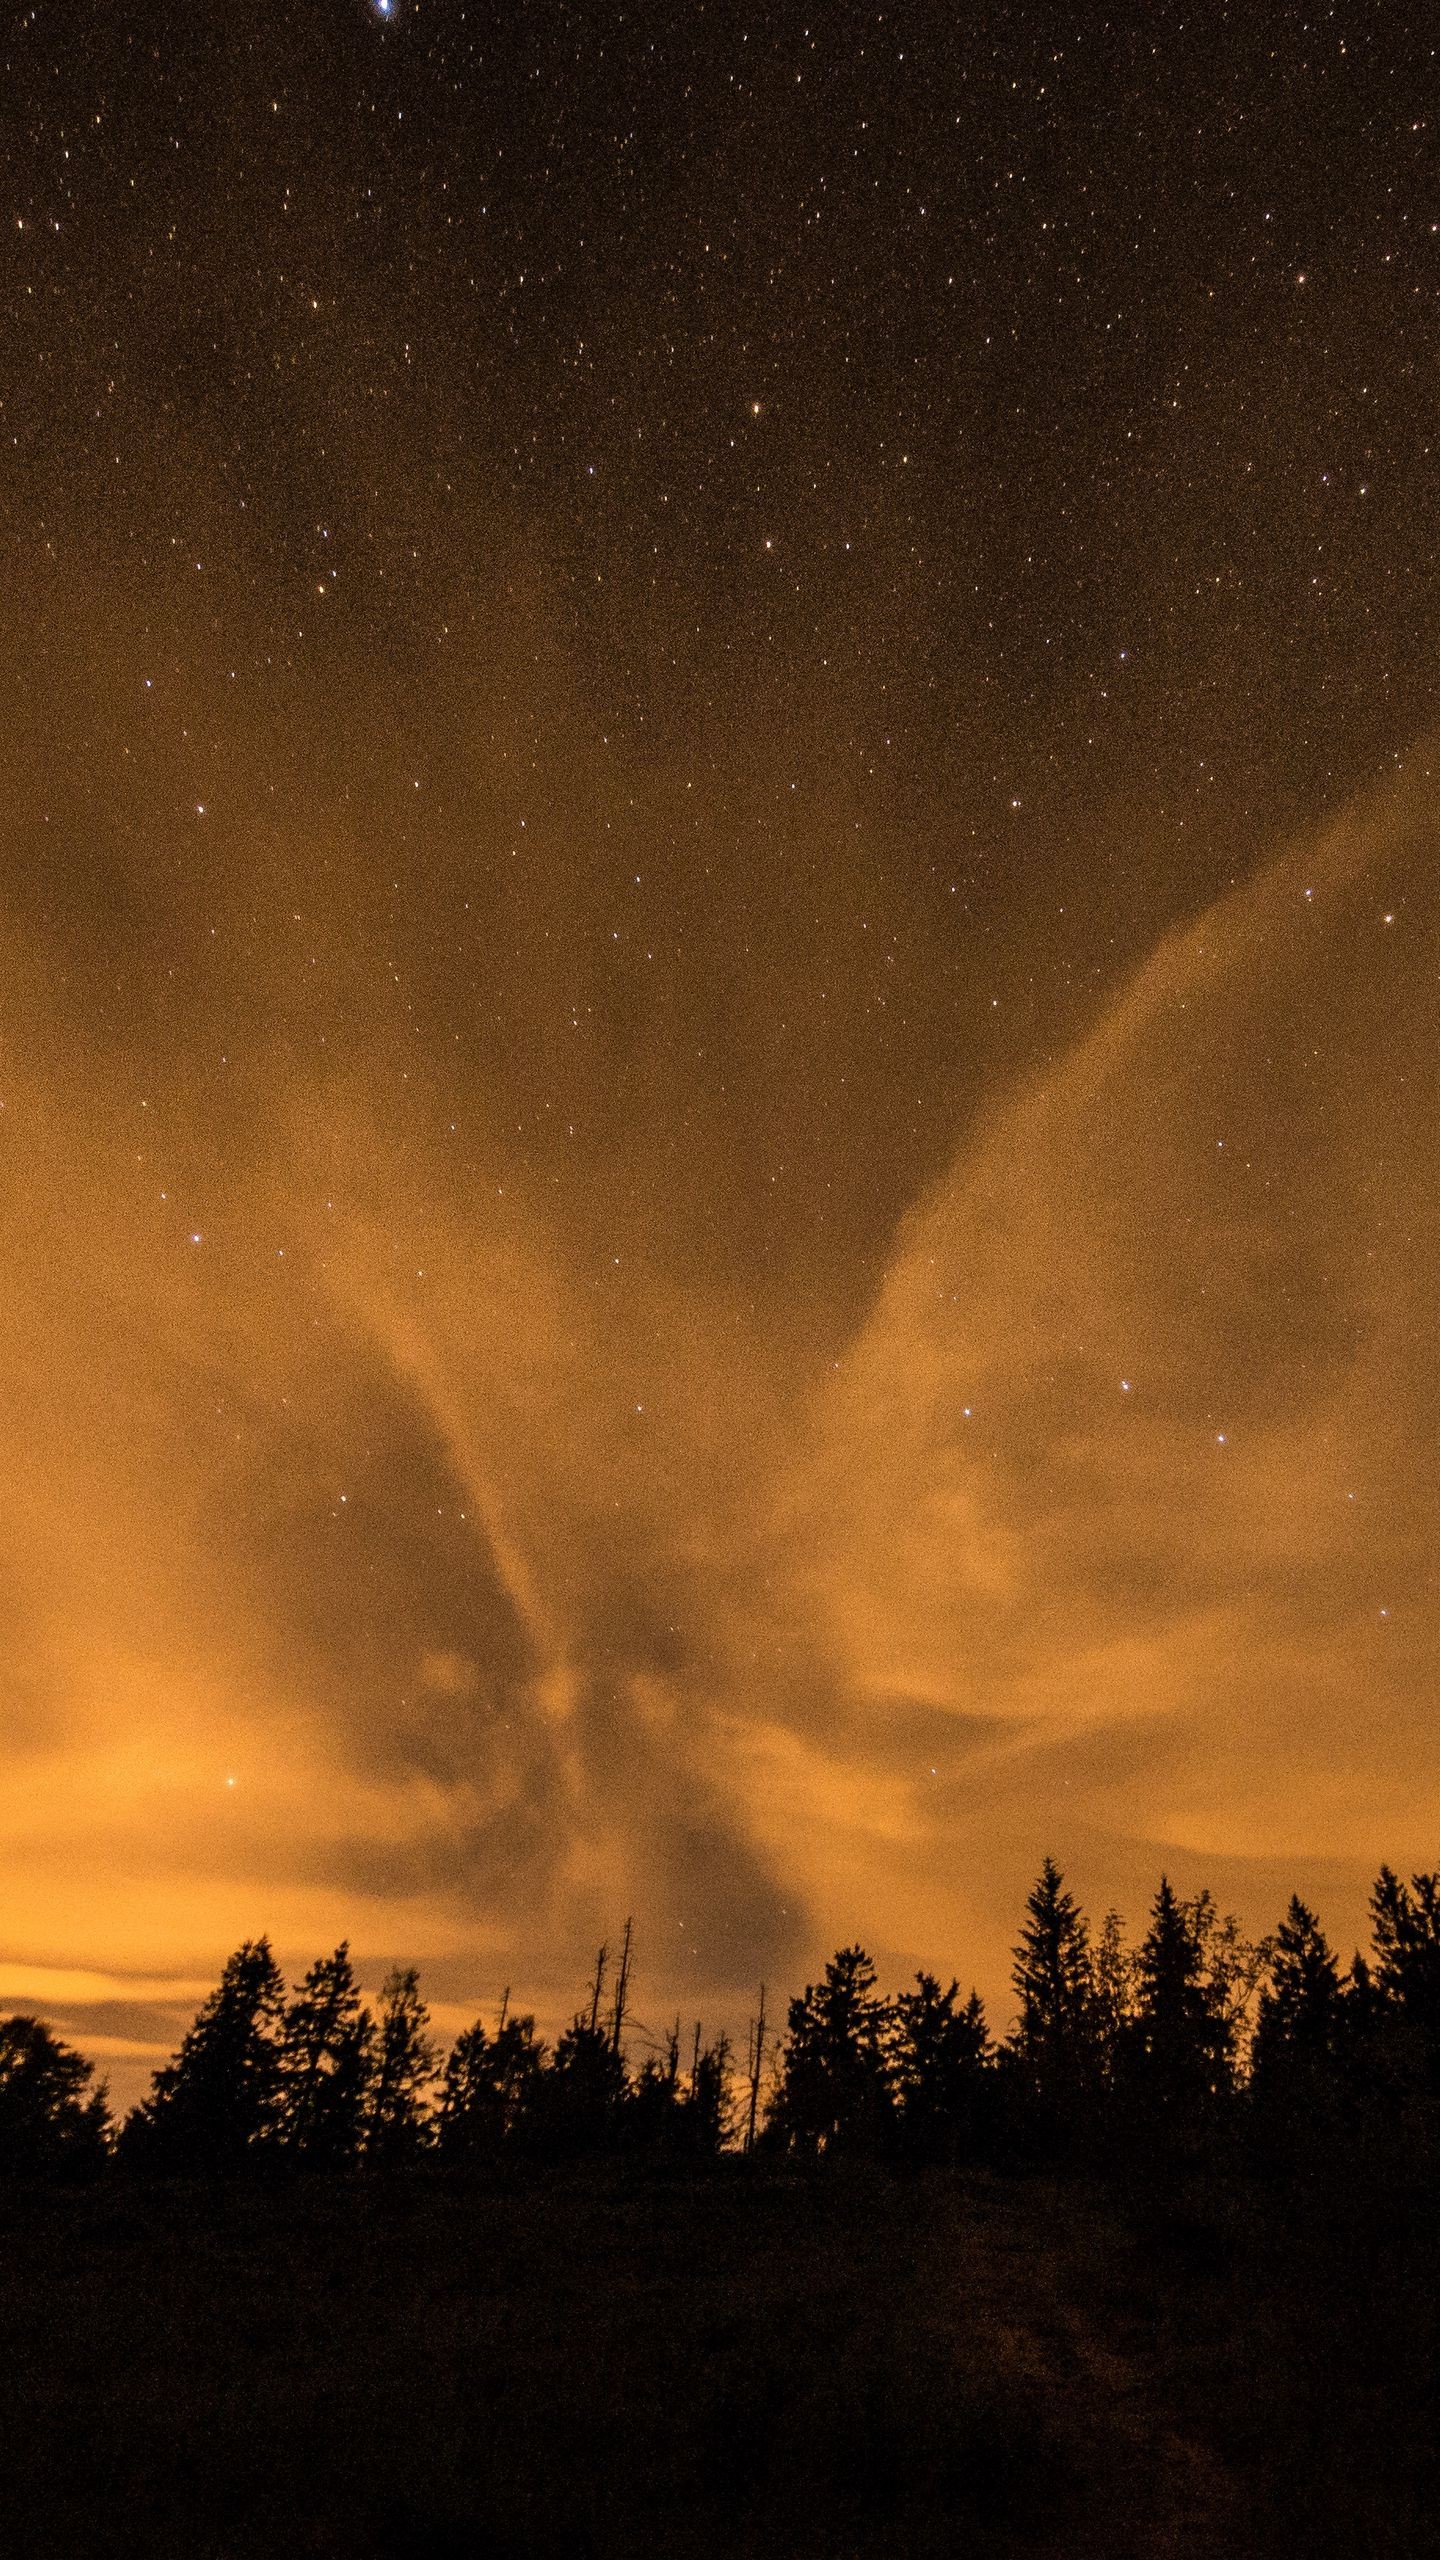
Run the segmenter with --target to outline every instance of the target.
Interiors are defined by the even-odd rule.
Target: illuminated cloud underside
[[[1436,1074],[1430,780],[1414,773],[1169,936],[1060,1062],[985,1100],[948,1167],[901,1219],[865,1313],[826,1342],[784,1299],[705,1283],[659,1161],[606,1204],[604,1155],[581,1205],[560,1214],[491,1136],[458,1161],[435,1103],[444,1056],[417,1053],[427,1109],[397,1096],[383,1027],[327,1082],[297,1059],[302,1016],[285,971],[234,960],[261,1023],[220,1132],[170,1060],[126,1060],[125,1145],[113,1132],[115,1059],[58,1005],[29,926],[13,937],[4,1186],[14,1256],[3,1384],[4,1541],[0,1996],[51,2008],[121,2072],[153,2053],[229,1943],[264,1925],[295,1962],[348,1931],[371,1975],[393,1954],[419,1959],[445,2018],[508,1984],[554,2016],[600,1934],[637,1912],[649,2002],[738,2014],[758,1975],[787,1981],[841,1934],[977,1975],[1003,2005],[1004,1949],[1028,1871],[1053,1847],[1092,1903],[1136,1909],[1160,1864],[1238,1900],[1257,1924],[1298,1883],[1352,1931],[1377,1860],[1424,1856],[1436,1828]],[[202,884],[232,941],[243,893],[219,864]],[[199,997],[184,1047],[209,1040],[222,1005]],[[334,926],[318,892],[306,946]]]

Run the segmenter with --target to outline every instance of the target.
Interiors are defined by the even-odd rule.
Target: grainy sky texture
[[[1138,1912],[1162,1864],[1265,1924],[1298,1885],[1346,1942],[1378,1860],[1433,1859],[1440,1808],[1436,722],[1440,601],[1440,59],[1426,9],[731,6],[48,0],[9,16],[0,59],[0,493],[5,567],[0,784],[0,1998],[45,2009],[125,2079],[150,2063],[233,1942],[265,1925],[296,1964],[348,1930],[365,1974],[415,1959],[446,2023],[506,1985],[555,2016],[600,1936],[636,1914],[643,2010],[743,2018],[757,1977],[792,1985],[841,1936],[1002,1989],[1018,1900],[1047,1848],[1091,1905]]]

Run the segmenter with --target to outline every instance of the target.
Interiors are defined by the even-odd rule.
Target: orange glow
[[[1007,1937],[1028,1873],[1053,1846],[1091,1903],[1136,1907],[1162,1861],[1265,1920],[1283,1881],[1313,1892],[1344,1932],[1379,1857],[1421,1857],[1440,1810],[1434,1725],[1436,1494],[1428,1278],[1435,1265],[1433,936],[1383,925],[1385,887],[1425,835],[1432,788],[1423,770],[1171,934],[1060,1059],[993,1091],[904,1214],[853,1312],[787,1279],[742,1291],[705,1242],[735,1180],[712,1130],[670,1192],[672,1100],[642,1087],[632,1127],[589,1149],[569,1189],[513,1160],[501,1121],[462,1102],[437,1027],[412,1049],[398,1020],[347,1020],[346,867],[299,854],[301,934],[248,932],[263,844],[194,857],[189,893],[224,955],[182,1022],[106,1040],[61,1007],[35,941],[12,930],[5,1173],[12,1312],[3,1400],[10,1681],[0,1859],[5,1980],[121,2063],[156,2050],[232,1941],[267,1926],[293,1964],[347,1932],[372,1976],[399,1952],[421,1961],[442,2008],[518,1986],[551,2017],[566,2005],[594,1942],[635,1909],[652,2003],[739,2013],[756,1978],[790,1979],[840,1936],[867,1935],[895,1971],[923,1957],[976,1973],[1003,2008]],[[520,1026],[563,1114],[588,1108],[558,952],[519,991]],[[221,1073],[231,1003],[251,1027]],[[151,895],[143,851],[126,894]]]

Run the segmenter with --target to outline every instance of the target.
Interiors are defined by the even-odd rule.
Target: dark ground
[[[491,2182],[179,2191],[130,2187],[0,2196],[0,2403],[6,2414],[0,2545],[17,2560],[53,2553],[220,2560],[576,2555],[886,2555],[1063,2554],[1093,2560],[1281,2552],[1399,2560],[1440,2550],[1429,2389],[1405,2343],[1407,2278],[1317,2247],[1277,2254],[1236,2207],[1130,2210],[1073,2186],[972,2176],[786,2175],[728,2164],[710,2176],[672,2179],[608,2169],[507,2175]]]

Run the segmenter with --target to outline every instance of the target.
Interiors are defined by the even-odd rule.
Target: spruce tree
[[[619,2140],[630,2091],[625,2059],[614,2043],[609,2023],[600,2019],[593,2013],[577,2013],[559,2039],[536,2096],[535,2119],[537,2133],[546,2147],[573,2156],[608,2150]]]
[[[422,2150],[430,2133],[424,2101],[435,2072],[436,2048],[428,2033],[429,2013],[419,1993],[418,1974],[413,1967],[394,1969],[383,1987],[376,2031],[373,2073],[366,2116],[366,2156],[379,2167],[408,2165]]]
[[[362,2006],[346,1941],[318,1960],[307,1973],[286,2006],[281,2039],[283,2141],[291,2156],[311,2166],[330,2168],[350,2167],[358,2157],[364,2133],[366,2101],[373,2069],[374,2024]]]
[[[1013,1977],[1019,2011],[1012,2047],[1028,2097],[1035,2129],[1044,2145],[1066,2147],[1080,2138],[1102,2076],[1101,2037],[1088,1925],[1054,1860],[1047,1856],[1026,1904],[1027,1916],[1015,1954]]]
[[[1340,2088],[1347,2098],[1365,2103],[1376,2098],[1384,2075],[1383,2046],[1387,2004],[1375,1982],[1373,1971],[1363,1953],[1356,1951],[1340,1985],[1336,2032],[1337,2069]]]
[[[1431,2096],[1440,2095],[1440,1873],[1418,1873],[1405,1885],[1388,1866],[1382,1869],[1371,1899],[1375,1989],[1384,2012],[1383,2040],[1391,2076]]]
[[[1294,2135],[1326,2109],[1335,2071],[1340,2030],[1341,1991],[1337,1963],[1313,1911],[1293,1896],[1273,1942],[1268,1980],[1262,1993],[1251,2057],[1251,2092],[1255,2105],[1267,2119]]]
[[[892,2114],[891,2053],[892,2016],[887,2004],[877,1996],[875,1966],[859,1945],[840,1949],[826,1967],[823,1980],[789,2003],[787,2036],[780,2058],[780,2076],[771,2113],[771,2130],[791,2148],[811,2155],[836,2150],[879,2151],[887,2142]]]
[[[492,2037],[479,2019],[459,2035],[445,2063],[435,2137],[440,2155],[451,2162],[474,2161],[523,2133],[532,2104],[544,2049],[536,2041],[533,2017],[506,2018]]]
[[[728,2038],[723,2034],[696,2050],[688,2086],[679,2102],[677,2130],[680,2146],[689,2155],[703,2159],[717,2157],[726,2144],[731,2128],[731,2050]]]
[[[1099,2077],[1106,2092],[1114,2091],[1121,2073],[1126,2038],[1134,2012],[1136,1996],[1136,1957],[1125,1941],[1123,1921],[1114,1909],[1107,1913],[1093,1951],[1093,2016]]]
[[[902,1993],[894,2004],[894,2065],[899,2139],[902,2150],[914,2158],[955,2160],[973,2156],[980,2140],[988,2074],[989,2035],[982,2003],[977,1992],[961,2005],[955,1979],[943,1993],[936,1978],[921,1970],[914,1991]]]
[[[142,2164],[181,2174],[224,2174],[251,2164],[274,2147],[281,2122],[282,2075],[281,2056],[284,1986],[267,1936],[242,1945],[227,1961],[216,1989],[203,2004],[175,2059],[156,2074],[151,2095],[128,2120],[123,2138],[125,2151]]]
[[[104,2088],[92,2091],[93,2065],[58,2039],[44,2023],[28,2015],[0,2018],[0,2176],[40,2178],[92,2174],[102,2166],[108,2151],[111,2120]]]
[[[1210,2120],[1216,2100],[1231,2087],[1233,2031],[1224,2011],[1220,1986],[1207,1975],[1201,1919],[1194,1904],[1184,1903],[1164,1876],[1152,1907],[1150,1926],[1138,1952],[1136,2008],[1129,2032],[1130,2088],[1151,2131],[1162,2130],[1182,2143],[1200,2135]]]
[[[642,2152],[667,2153],[681,2149],[684,2139],[680,2051],[680,2023],[678,2018],[666,2032],[658,2052],[648,2054],[633,2079],[625,2109],[624,2124],[626,2145]]]

